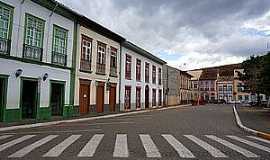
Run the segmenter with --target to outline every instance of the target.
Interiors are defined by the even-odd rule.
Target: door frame
[[[3,101],[1,105],[0,103],[0,121],[4,121],[4,116],[6,108],[7,101],[7,97],[8,81],[9,75],[4,75],[0,74],[0,78],[3,79]]]
[[[105,97],[105,82],[97,81],[96,84],[97,82],[96,89],[96,112],[99,113],[103,113],[104,112],[104,108],[105,102],[104,103]],[[98,107],[97,102],[98,104],[98,87],[103,87],[103,91],[102,104],[103,104],[102,107],[102,112],[98,112]]]
[[[41,88],[38,87],[40,87],[39,85],[39,81],[40,81],[42,80],[38,78],[26,77],[21,77],[20,82],[20,114],[22,119],[22,99],[23,85],[23,81],[29,81],[36,82],[37,84],[36,103],[34,119],[38,119],[38,115],[40,106],[40,92]]]
[[[54,80],[50,80],[50,86],[49,90],[50,88],[49,94],[50,92],[49,100],[49,104],[51,112],[51,116],[52,116],[52,112],[51,101],[52,88],[52,84],[58,84],[63,85],[63,88],[61,90],[63,91],[61,91],[63,95],[62,96],[62,115],[60,116],[63,116],[65,103],[65,92],[66,82],[64,81]]]
[[[90,98],[91,94],[91,80],[85,79],[79,79],[79,113],[82,114],[88,114],[90,111],[89,107],[90,107],[91,96]],[[89,85],[89,104],[87,113],[81,113],[80,110],[81,109],[80,106],[81,108],[80,104],[80,100],[81,96],[80,98],[81,87],[82,83],[84,85]]]
[[[110,91],[109,96],[109,109],[111,112],[115,112],[116,108],[116,100],[117,88],[117,84],[115,83],[111,83],[110,89],[109,93]],[[110,97],[111,93],[111,88],[115,88],[115,94],[114,107],[112,111],[110,104],[111,106],[111,97],[110,99],[111,95]]]
[[[131,108],[131,98],[132,94],[131,96],[132,92],[132,87],[130,85],[126,85],[125,87],[124,98],[124,110],[130,110]],[[125,103],[126,101],[125,96],[126,98],[125,94],[126,96],[126,91],[128,88],[130,92],[129,99],[129,108],[126,108]]]
[[[145,103],[145,108],[150,108],[150,106],[149,106],[149,101],[150,99],[149,98],[150,98],[150,87],[148,85],[145,86],[145,97],[144,98],[145,98],[145,102],[144,103]],[[146,101],[146,95],[148,95],[148,98],[147,98],[148,100]],[[146,92],[146,88],[148,92]],[[147,94],[146,94],[147,93]],[[147,105],[146,104],[147,104]],[[147,107],[146,107],[147,106]]]
[[[141,86],[136,86],[136,93],[135,91],[136,95],[135,93],[136,98],[135,96],[136,102],[136,109],[141,109],[142,105],[141,107],[141,103],[142,95]],[[140,104],[139,102],[139,107],[137,107],[137,91],[138,89],[140,94],[139,100]]]

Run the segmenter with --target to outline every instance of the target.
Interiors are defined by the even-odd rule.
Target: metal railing
[[[105,64],[101,64],[97,63],[96,70],[96,72],[101,74],[105,74]]]
[[[117,77],[117,68],[116,67],[112,67],[111,65],[110,70],[110,75],[116,77]]]
[[[1,38],[0,39],[0,54],[5,55],[9,55],[10,51],[10,50],[11,44],[10,46],[11,42],[11,41],[7,39]]]
[[[34,60],[38,61],[42,61],[42,59],[43,49],[38,47],[31,46],[26,44],[24,44],[23,49],[23,58]]]
[[[66,66],[67,60],[67,54],[60,53],[53,51],[52,54],[52,63],[55,64],[59,65]]]
[[[91,71],[91,61],[86,60],[82,59],[81,60],[80,65],[80,69],[86,71]]]

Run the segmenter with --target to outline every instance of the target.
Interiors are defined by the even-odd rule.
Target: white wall
[[[54,24],[59,26],[68,30],[68,40],[67,45],[68,43],[67,52],[67,66],[71,68],[72,60],[73,38],[74,26],[74,22],[64,17],[54,13],[51,17],[50,14],[53,12],[29,0],[25,0],[23,4],[21,4],[21,0],[2,0],[2,2],[3,2],[14,7],[13,22],[12,36],[11,49],[11,56],[22,57],[23,51],[24,36],[25,18],[25,13],[27,13],[42,19],[45,20],[45,26],[43,44],[43,62],[50,63],[51,61],[52,46],[53,36],[53,26]]]
[[[119,81],[120,59],[120,43],[110,39],[98,33],[83,26],[80,26],[80,31],[78,32],[79,34],[77,41],[77,46],[76,72],[75,93],[75,105],[79,105],[79,92],[80,84],[79,79],[82,79],[91,80],[90,97],[90,105],[95,105],[96,103],[96,88],[95,81],[106,82],[109,77],[111,83],[115,83],[117,84],[116,91],[116,102],[118,105],[119,101],[119,87],[118,83]],[[82,34],[92,39],[92,60],[91,69],[92,73],[87,73],[81,72],[79,71],[80,67],[81,51],[81,36]],[[106,69],[105,71],[106,75],[100,75],[96,74],[97,51],[97,43],[98,41],[106,44]],[[110,72],[110,57],[111,55],[108,51],[110,47],[111,46],[117,49],[117,67],[118,77],[111,77],[109,76]],[[104,88],[104,104],[109,104],[109,91],[106,90],[106,85]]]
[[[52,14],[52,16],[48,16],[53,12],[29,0],[25,0],[23,4],[21,0],[2,0],[2,2],[14,7],[13,22],[10,56],[22,58],[23,50],[24,37],[24,33],[25,13],[27,13],[45,20],[45,26],[43,44],[43,58],[42,62],[47,63],[51,63],[51,58],[53,34],[53,25],[55,24],[68,30],[68,37],[67,60],[67,66],[71,68],[72,60],[73,38],[74,26],[74,22],[66,18],[56,14]],[[9,60],[0,58],[0,74],[9,75],[8,83],[7,104],[7,109],[19,108],[20,94],[20,82],[20,77],[16,78],[15,73],[18,68],[24,70],[21,76],[31,78],[37,78],[41,77],[47,72],[49,76],[46,81],[41,81],[40,86],[40,107],[49,107],[49,96],[50,80],[57,80],[66,82],[65,91],[65,104],[69,104],[70,92],[70,70],[66,69],[61,69],[52,67],[45,65],[40,65],[25,63],[19,61],[13,60]]]
[[[40,86],[40,107],[47,107],[49,106],[50,90],[50,80],[55,80],[64,81],[66,82],[65,91],[65,104],[69,104],[69,91],[70,86],[69,79],[70,72],[69,70],[59,69],[54,68],[45,66],[38,66],[33,64],[25,63],[17,61],[12,60],[8,60],[0,58],[0,74],[9,75],[8,82],[7,105],[6,103],[7,109],[12,109],[19,108],[20,104],[20,92],[21,86],[20,81],[21,83],[21,79],[20,77],[16,78],[15,73],[17,69],[21,69],[23,70],[22,77],[33,78],[38,78],[43,77],[44,73],[48,73],[49,77],[46,81],[41,80]]]
[[[149,107],[151,107],[152,103],[152,88],[156,89],[156,103],[158,106],[158,90],[161,89],[162,91],[162,102],[163,100],[163,80],[161,79],[161,85],[158,84],[158,68],[161,68],[161,72],[162,70],[162,65],[157,63],[152,60],[137,53],[122,46],[122,52],[121,59],[122,57],[121,68],[121,80],[120,99],[121,106],[120,110],[124,110],[124,105],[125,90],[125,86],[131,86],[131,110],[135,110],[136,108],[135,103],[136,105],[136,86],[140,86],[141,88],[141,103],[144,104],[145,102],[145,88],[147,84],[149,87]],[[125,72],[126,54],[130,55],[132,57],[131,74],[131,80],[129,80],[125,79]],[[136,81],[136,60],[137,58],[141,60],[141,82]],[[145,62],[149,63],[149,83],[145,83]],[[152,65],[156,66],[156,84],[152,83]],[[146,107],[144,105],[140,107],[143,109]],[[162,72],[161,74],[161,78],[162,78]]]

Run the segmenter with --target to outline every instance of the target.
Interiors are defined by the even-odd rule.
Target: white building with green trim
[[[76,18],[77,14],[63,6],[53,0],[1,0],[0,5],[0,121],[8,122],[15,121],[19,121],[23,119],[31,119],[40,120],[49,119],[53,116],[69,116],[73,110],[74,92],[74,80],[75,76],[74,69],[75,63],[72,59],[76,59],[76,44],[75,40],[77,35],[77,27]]]

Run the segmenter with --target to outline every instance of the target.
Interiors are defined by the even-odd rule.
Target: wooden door
[[[109,101],[110,111],[113,112],[115,111],[116,103],[116,85],[112,85],[110,88],[110,92]]]
[[[89,112],[90,100],[90,87],[91,81],[84,80],[80,80],[80,93],[79,97],[80,109],[80,114],[85,114]]]
[[[99,83],[97,87],[96,100],[96,105],[97,109],[96,109],[98,113],[102,113],[104,110],[104,83],[100,82],[97,83]]]
[[[125,110],[129,110],[131,107],[131,87],[130,86],[126,86],[125,89],[125,101],[124,106]]]
[[[162,106],[162,90],[160,88],[159,93],[159,100],[158,105],[161,106]]]
[[[150,87],[146,86],[145,91],[145,108],[149,108],[149,88]]]
[[[136,109],[142,108],[141,107],[141,88],[140,87],[136,87]]]

